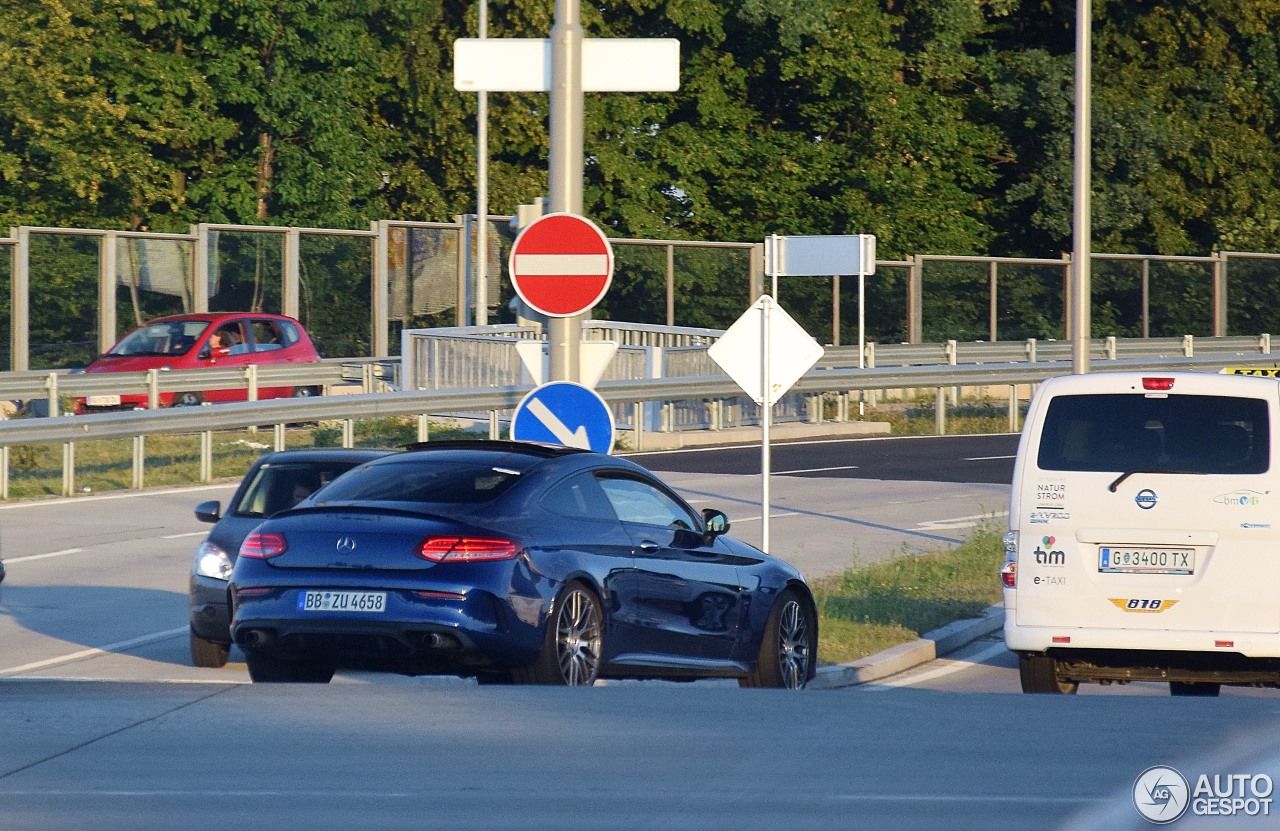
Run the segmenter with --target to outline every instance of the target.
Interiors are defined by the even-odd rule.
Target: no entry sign
[[[613,253],[610,243],[601,230],[588,219],[571,213],[551,213],[540,218],[522,230],[516,239],[509,260],[509,269],[515,291],[528,306],[543,314],[554,317],[567,317],[579,314],[591,308],[604,296],[611,282],[613,267]]]

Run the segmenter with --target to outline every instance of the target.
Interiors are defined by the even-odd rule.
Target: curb
[[[823,690],[838,689],[872,682],[929,662],[1002,628],[1004,620],[1003,605],[994,605],[985,609],[980,617],[957,621],[927,633],[923,637],[859,659],[851,663],[818,668],[814,678],[806,685],[806,689]]]

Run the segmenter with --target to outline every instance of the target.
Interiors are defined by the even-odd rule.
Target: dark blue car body
[[[493,682],[593,683],[596,677],[659,678],[737,677],[747,686],[804,686],[816,666],[817,623],[811,595],[800,573],[788,564],[724,534],[728,522],[720,511],[697,512],[647,470],[625,459],[590,452],[513,442],[434,442],[359,466],[309,501],[264,522],[242,549],[230,579],[233,608],[231,635],[246,654],[254,681],[327,681],[337,667],[411,674],[453,674]],[[590,676],[583,681],[556,675],[557,649],[562,666],[568,649],[588,653]],[[599,625],[579,632],[559,607],[572,601],[595,607]],[[527,675],[540,662],[551,671]]]

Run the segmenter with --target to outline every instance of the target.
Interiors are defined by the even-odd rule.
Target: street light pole
[[[549,176],[550,211],[582,215],[583,206],[583,137],[584,101],[582,83],[582,58],[583,32],[580,20],[580,0],[555,0],[556,19],[551,32],[551,52],[552,66],[550,96],[549,137],[550,143]],[[583,315],[549,318],[548,327],[550,356],[549,377],[552,381],[577,381],[579,377],[579,347]]]
[[[1091,310],[1091,0],[1077,0],[1077,29],[1076,36],[1073,204],[1073,248],[1071,270],[1072,303],[1071,308],[1072,369],[1075,374],[1088,373],[1090,366]]]
[[[488,106],[487,91],[478,91],[477,132],[477,220],[475,270],[475,324],[481,326],[488,325],[488,288],[487,284],[488,222]],[[487,39],[488,19],[487,0],[479,0],[478,38]]]

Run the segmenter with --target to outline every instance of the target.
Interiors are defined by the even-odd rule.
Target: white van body
[[[1004,570],[1005,643],[1018,654],[1024,691],[1072,693],[1080,682],[1167,681],[1174,694],[1217,695],[1221,684],[1280,686],[1280,466],[1276,459],[1280,422],[1280,383],[1276,379],[1202,373],[1102,372],[1051,379],[1041,385],[1030,405],[1014,465]]]

